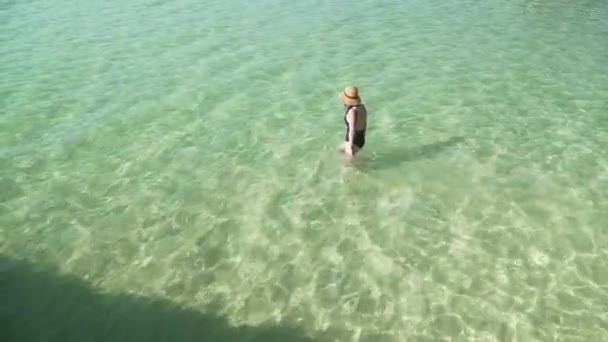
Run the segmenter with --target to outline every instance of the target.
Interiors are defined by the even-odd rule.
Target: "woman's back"
[[[355,131],[365,131],[367,127],[367,111],[364,104],[360,104],[356,106],[348,106],[345,115],[344,120],[347,125],[349,121],[355,123],[355,128],[354,126]],[[349,117],[350,114],[353,117]]]

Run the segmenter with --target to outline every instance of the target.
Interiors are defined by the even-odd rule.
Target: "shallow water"
[[[21,259],[74,276],[101,293],[116,295],[129,293],[188,306],[192,310],[225,318],[229,324],[258,326],[270,323],[292,326],[318,341],[600,341],[608,337],[608,128],[608,3],[597,1],[386,1],[379,5],[371,1],[207,1],[60,2],[35,0],[24,2],[0,1],[0,251],[6,258]],[[345,133],[337,93],[350,82],[358,85],[371,116],[366,148],[355,165],[343,161],[335,150]],[[67,295],[39,302],[56,318],[50,324],[38,314],[19,313],[7,318],[22,341],[44,340],[58,329],[86,329],[72,321],[78,298]],[[87,330],[98,337],[111,332],[118,341],[132,335],[103,326]],[[37,340],[21,323],[38,320],[39,335]],[[11,263],[0,270],[16,273]],[[10,276],[12,282],[34,279]],[[142,318],[135,326],[151,324]]]

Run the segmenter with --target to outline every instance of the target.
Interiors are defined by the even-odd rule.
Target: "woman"
[[[344,120],[346,127],[346,132],[345,141],[340,150],[349,156],[353,157],[362,149],[365,144],[365,136],[367,125],[367,111],[365,106],[360,98],[358,88],[354,86],[348,86],[338,96],[345,107],[345,113]]]

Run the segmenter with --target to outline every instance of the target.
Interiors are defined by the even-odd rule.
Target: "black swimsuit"
[[[352,143],[358,147],[360,150],[365,144],[365,130],[358,130],[360,131],[355,130],[354,138]],[[346,130],[345,141],[349,141],[349,128],[350,130],[349,124],[347,118],[348,111],[352,108],[357,106],[348,106],[345,113],[344,117],[344,121],[346,126]],[[355,109],[355,115],[357,115],[357,111]]]

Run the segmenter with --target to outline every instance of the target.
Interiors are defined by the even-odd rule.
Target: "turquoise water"
[[[0,316],[8,341],[135,341],[268,340],[356,341],[600,341],[608,338],[608,3],[601,1],[340,1],[97,1],[31,1],[0,1],[0,288]],[[368,143],[356,164],[345,162],[335,152],[345,133],[337,93],[348,84],[358,85],[370,112]]]

